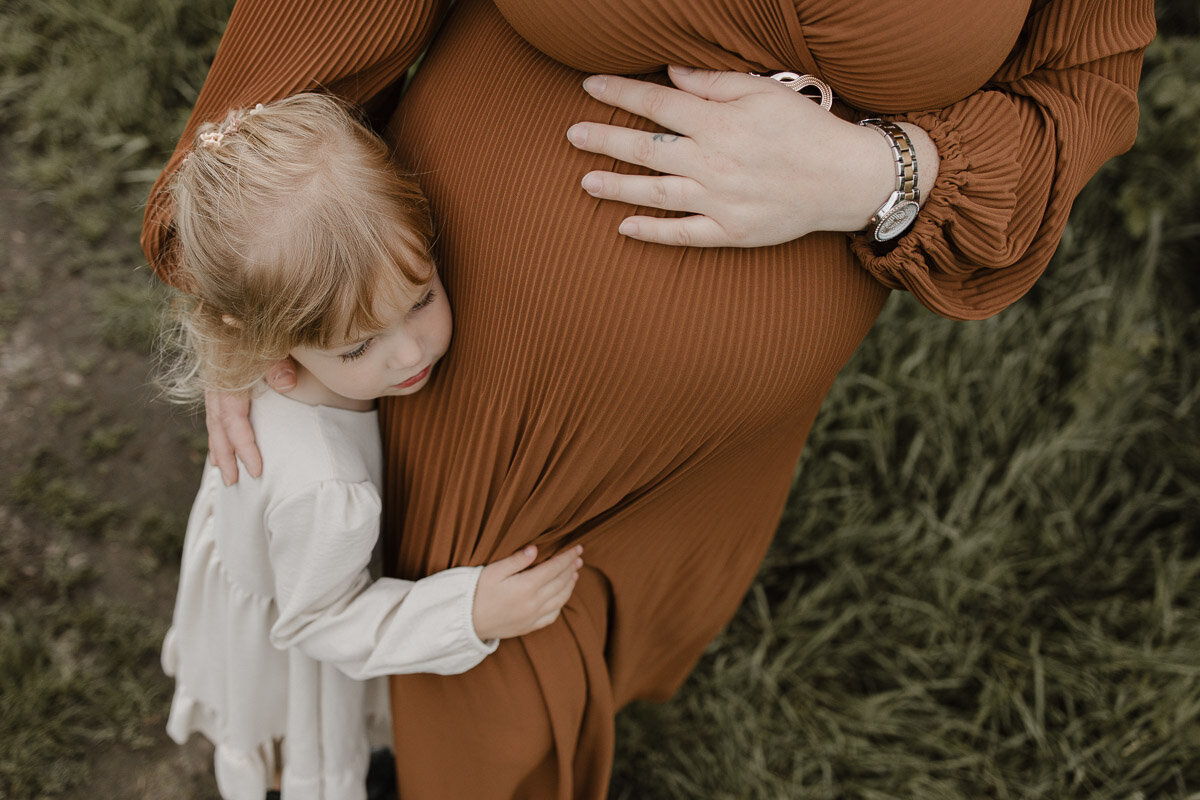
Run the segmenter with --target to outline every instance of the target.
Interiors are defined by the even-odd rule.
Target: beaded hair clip
[[[222,124],[214,130],[203,132],[198,137],[200,146],[211,148],[218,148],[223,142],[225,136],[235,134],[246,117],[254,115],[263,109],[263,103],[258,103],[253,109],[243,114],[231,113]]]

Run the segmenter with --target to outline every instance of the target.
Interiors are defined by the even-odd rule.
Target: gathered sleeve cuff
[[[326,90],[372,112],[373,99],[387,95],[429,44],[448,4],[448,0],[412,0],[401,4],[390,0],[237,0],[209,72],[174,153],[151,189],[144,215],[141,245],[151,267],[162,280],[171,284],[175,265],[172,249],[172,209],[168,187],[202,123],[221,120],[230,109],[252,107],[307,90]]]
[[[939,151],[939,171],[935,186],[921,189],[927,198],[913,227],[888,249],[859,234],[851,239],[855,255],[875,278],[891,288],[906,289],[931,310],[954,319],[979,319],[995,314],[1025,294],[1044,271],[1060,239],[1074,198],[1104,161],[1132,147],[1138,120],[1136,89],[1143,51],[1155,32],[1153,5],[1147,0],[1052,0],[1034,4],[1018,45],[997,75],[981,90],[945,108],[890,116],[892,120],[911,122],[927,131]]]

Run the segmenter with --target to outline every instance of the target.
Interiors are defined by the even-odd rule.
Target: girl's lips
[[[395,385],[394,388],[408,388],[418,383],[426,377],[432,367],[427,366],[417,374],[402,382]]]

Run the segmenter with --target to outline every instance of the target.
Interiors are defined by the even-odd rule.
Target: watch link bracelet
[[[896,175],[896,188],[870,220],[865,230],[877,242],[891,241],[906,232],[915,221],[919,208],[918,168],[916,155],[911,140],[901,127],[892,122],[876,118],[863,119],[857,124],[875,129],[888,141],[894,155]]]

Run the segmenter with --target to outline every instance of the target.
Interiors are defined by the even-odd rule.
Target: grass
[[[1150,115],[1134,152],[1108,167],[1081,198],[1055,263],[1031,296],[992,320],[965,325],[931,317],[908,296],[896,295],[828,398],[807,446],[779,535],[743,608],[671,704],[634,706],[619,718],[615,798],[1198,798],[1200,791],[1200,427],[1195,424],[1200,391],[1196,208],[1200,208],[1200,144],[1180,118],[1197,119],[1195,28],[1189,37],[1160,39],[1147,58],[1144,113]],[[1175,102],[1183,85],[1192,104]]]
[[[990,321],[949,323],[897,294],[826,400],[806,451],[776,540],[742,609],[671,703],[633,706],[619,717],[613,798],[1083,798],[1141,800],[1200,798],[1200,363],[1200,222],[1200,22],[1193,5],[1176,0],[1158,4],[1164,33],[1147,54],[1141,133],[1135,151],[1108,165],[1082,195],[1054,264],[1030,296]],[[94,284],[91,318],[98,352],[77,355],[89,387],[112,352],[144,359],[160,295],[138,265],[139,202],[181,128],[230,5],[228,1],[120,0],[84,2],[12,0],[0,13],[0,135],[10,176],[66,231],[44,257]],[[154,655],[165,624],[100,591],[104,577],[87,548],[97,541],[129,544],[137,577],[173,571],[185,508],[107,501],[91,480],[140,444],[125,417],[110,417],[78,388],[49,402],[51,423],[85,412],[104,420],[73,443],[76,460],[35,448],[17,454],[0,498],[32,523],[28,530],[0,512],[0,797],[59,797],[89,780],[82,754],[99,743],[138,749],[161,727],[167,697]],[[37,272],[1,277],[0,330],[40,302]]]

